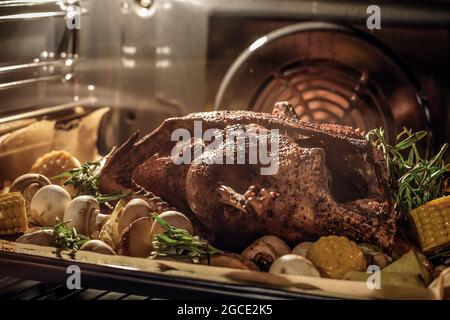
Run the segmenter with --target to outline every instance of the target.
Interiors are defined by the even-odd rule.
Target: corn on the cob
[[[415,230],[416,230],[419,242],[422,249],[426,254],[445,247],[450,246],[450,196],[446,196],[431,201],[415,209],[411,210],[410,217],[411,222]]]
[[[76,168],[81,166],[80,162],[72,155],[66,151],[53,151],[44,155],[36,160],[31,169],[31,172],[41,174],[51,179],[51,178],[71,169]],[[55,183],[61,182],[65,182],[63,181],[59,181]]]
[[[0,235],[13,234],[24,232],[27,228],[28,224],[25,206],[25,201],[23,197],[20,192],[15,192],[13,193],[0,194]]]

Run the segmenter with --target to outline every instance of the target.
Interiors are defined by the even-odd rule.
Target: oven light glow
[[[268,39],[266,38],[268,37],[264,36],[256,40],[249,48],[250,51],[253,51],[257,49],[266,43]]]
[[[121,60],[124,67],[127,68],[135,68],[136,65],[136,61],[133,59],[128,59],[124,57]]]
[[[160,60],[156,61],[156,65],[155,63],[156,68],[167,68],[171,66],[171,62],[168,60]]]
[[[68,59],[65,61],[65,65],[68,67],[72,66],[73,62],[73,59]]]
[[[163,5],[163,9],[168,10],[172,9],[172,3],[168,2],[164,2]]]
[[[170,55],[171,51],[171,48],[168,46],[160,46],[156,47],[156,54],[161,55]]]
[[[125,54],[129,55],[133,55],[136,54],[137,50],[138,49],[134,46],[123,46],[122,48],[122,52]]]

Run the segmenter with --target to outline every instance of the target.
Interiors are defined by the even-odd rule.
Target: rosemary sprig
[[[386,164],[389,178],[389,182],[395,193],[396,207],[401,217],[407,215],[409,211],[427,202],[443,195],[443,189],[441,188],[443,177],[450,168],[450,164],[445,164],[443,157],[448,147],[448,144],[444,144],[438,153],[430,159],[427,159],[420,154],[417,143],[427,135],[427,131],[422,131],[414,133],[409,129],[405,128],[397,137],[397,143],[393,146],[389,145],[385,138],[383,128],[370,130],[366,136],[367,140],[371,141],[375,147],[382,150]]]
[[[45,228],[48,229],[53,230],[53,234],[55,243],[55,247],[61,249],[65,249],[78,250],[83,244],[89,240],[89,238],[83,235],[77,233],[76,228],[69,228],[65,225],[71,221],[67,221],[58,223],[52,228]]]
[[[100,161],[89,161],[84,163],[81,167],[72,169],[68,171],[62,173],[51,179],[58,179],[67,178],[63,185],[72,185],[77,191],[79,195],[92,195],[94,196],[99,195],[98,183],[101,166],[100,165]]]
[[[217,254],[223,253],[222,251],[210,245],[208,241],[192,235],[185,230],[184,229],[176,228],[170,225],[162,218],[156,215],[152,215],[152,218],[163,226],[166,230],[165,232],[156,236],[153,242],[154,251],[152,253],[152,257],[163,256],[174,257],[178,257],[182,256],[190,258],[195,263],[199,263],[201,258],[207,258],[209,265],[210,261],[210,257]]]
[[[121,199],[130,195],[130,192],[117,192],[105,195],[100,193],[99,188],[99,176],[102,165],[103,159],[98,161],[89,161],[84,163],[81,167],[72,169],[62,173],[51,179],[61,179],[66,178],[64,185],[72,185],[77,191],[77,196],[84,195],[90,195],[96,198],[101,203],[105,203]]]

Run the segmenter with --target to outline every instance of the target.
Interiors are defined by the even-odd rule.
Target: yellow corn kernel
[[[450,246],[450,196],[446,196],[431,201],[415,209],[411,210],[410,215],[410,221],[416,232],[421,248],[425,253],[429,253],[445,247]]]
[[[28,224],[25,205],[25,200],[20,192],[16,192],[12,193],[0,194],[0,235],[13,234],[24,232],[27,228]]]
[[[76,168],[81,166],[80,162],[73,156],[69,153],[65,151],[53,151],[44,155],[38,159],[36,161],[31,168],[31,172],[41,174],[51,179],[51,178],[71,169]]]

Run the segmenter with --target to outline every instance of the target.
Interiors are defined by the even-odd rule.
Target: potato
[[[423,288],[424,284],[417,274],[390,272],[384,273],[382,272],[380,277],[381,281],[381,286],[386,285],[390,285],[395,286],[417,288]],[[344,280],[361,281],[367,281],[368,277],[372,275],[371,273],[360,272],[356,271],[350,271],[344,276]]]

